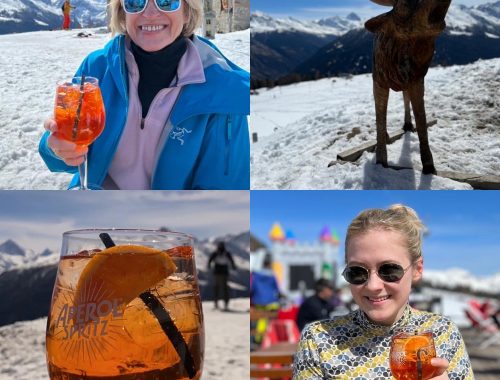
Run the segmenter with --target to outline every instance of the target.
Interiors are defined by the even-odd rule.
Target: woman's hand
[[[88,147],[78,146],[72,142],[61,139],[57,136],[57,122],[53,119],[50,118],[44,121],[44,128],[51,133],[47,141],[50,148],[54,153],[57,156],[67,165],[72,166],[77,166],[83,163],[84,159],[84,155],[88,152]]]
[[[431,364],[435,369],[435,376],[430,379],[431,380],[449,380],[449,378],[446,371],[449,365],[449,363],[447,359],[441,358],[434,358],[431,360]]]

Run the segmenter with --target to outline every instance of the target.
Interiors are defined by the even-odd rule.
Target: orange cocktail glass
[[[105,125],[105,111],[101,92],[99,86],[98,79],[91,77],[76,77],[69,81],[63,82],[57,85],[54,112],[54,116],[57,126],[56,136],[62,139],[73,142],[77,145],[82,146],[89,146],[102,132]],[[86,156],[84,163],[79,167],[80,173],[80,177],[81,189],[86,189],[87,172],[86,161]]]
[[[436,357],[436,353],[434,343],[432,331],[406,331],[396,332],[392,339],[390,354],[390,365],[391,371],[394,377],[399,380],[426,380],[434,377],[435,368],[430,363],[431,359]]]
[[[201,378],[204,350],[204,334],[202,310],[194,260],[193,241],[190,236],[178,233],[134,230],[78,230],[64,233],[62,252],[47,323],[46,344],[48,369],[51,380],[154,380],[161,379],[178,380],[197,379]],[[110,247],[99,238],[100,233],[107,235],[116,246]]]

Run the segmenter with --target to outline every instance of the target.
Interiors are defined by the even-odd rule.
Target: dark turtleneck
[[[158,51],[152,52],[148,52],[144,50],[131,41],[131,49],[138,67],[139,73],[138,95],[142,105],[142,117],[145,118],[147,114],[152,101],[156,95],[161,89],[166,88],[171,84],[176,75],[179,62],[187,48],[186,38],[181,35],[169,45]]]

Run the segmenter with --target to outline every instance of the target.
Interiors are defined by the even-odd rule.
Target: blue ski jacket
[[[162,134],[161,141],[153,142],[159,146],[156,164],[151,181],[151,189],[181,190],[186,189],[221,189],[226,190],[249,189],[250,179],[250,148],[247,117],[250,111],[249,82],[249,73],[228,60],[211,42],[195,35],[192,40],[201,57],[206,81],[202,83],[184,85],[181,91],[165,128],[168,133]],[[89,148],[88,157],[88,182],[101,186],[109,169],[126,123],[128,108],[128,74],[125,62],[125,35],[119,35],[110,41],[105,47],[90,54],[82,63],[75,76],[87,75],[98,78],[100,85],[106,112],[106,125],[103,132]],[[67,165],[53,153],[46,143],[50,132],[46,132],[40,141],[39,151],[48,168],[54,172],[66,172],[75,173],[69,187],[73,187],[79,184],[79,176],[77,167]],[[178,135],[186,130],[191,132],[185,135],[181,145]]]

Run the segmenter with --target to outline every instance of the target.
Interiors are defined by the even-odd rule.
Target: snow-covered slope
[[[0,3],[0,34],[11,33],[16,33],[39,30],[49,30],[61,28],[62,22],[62,15],[61,6],[64,0],[5,0]],[[72,17],[73,27],[87,27],[104,26],[106,23],[106,0],[75,0],[71,4],[76,7],[72,13]]]
[[[274,31],[279,32],[295,30],[313,34],[323,34],[340,35],[345,33],[350,30],[357,28],[362,28],[366,20],[362,20],[354,12],[345,17],[334,16],[317,20],[300,20],[292,17],[282,18],[275,18],[262,12],[255,12],[251,14],[251,22],[250,22],[252,34],[262,33],[266,33]],[[448,30],[453,30],[455,34],[460,33],[464,34],[481,31],[490,32],[500,37],[498,33],[500,28],[500,1],[494,2],[477,6],[468,6],[452,3],[449,8],[446,18],[446,22]]]
[[[252,144],[251,163],[251,189],[471,189],[468,185],[432,175],[423,175],[417,170],[389,170],[375,164],[374,153],[365,153],[354,163],[338,163],[328,167],[329,162],[335,161],[338,153],[375,139],[376,131],[371,74],[364,74],[347,78],[325,79],[269,89],[258,89],[258,95],[251,95],[251,130],[258,133],[259,142]],[[428,120],[437,119],[437,124],[429,129],[430,144],[437,170],[445,170],[497,175],[500,171],[500,147],[499,142],[500,110],[500,59],[492,59],[461,66],[431,68],[426,77],[426,109]],[[418,139],[413,133],[388,146],[389,163],[407,167],[421,168]],[[388,130],[393,131],[402,128],[404,112],[401,93],[391,92],[388,110]]]
[[[0,245],[0,273],[10,270],[32,268],[52,264],[57,264],[59,257],[59,251],[56,249],[46,249],[41,252],[35,252],[31,249],[27,249],[20,246],[15,241],[8,239]],[[236,235],[229,234],[221,237],[214,237],[202,240],[195,240],[195,244],[196,262],[198,269],[205,271],[207,267],[210,254],[215,251],[219,241],[224,241],[228,250],[232,253],[238,268],[242,270],[249,270],[249,233],[246,232]]]
[[[0,245],[0,273],[9,270],[56,263],[58,259],[58,254],[51,250],[47,249],[40,253],[35,253],[33,250],[20,247],[17,243],[9,239]]]
[[[453,34],[489,33],[493,36],[500,38],[500,1],[481,5],[478,6],[469,7],[459,4],[452,3],[447,14],[446,19],[447,29]]]
[[[27,251],[11,241],[7,241],[9,246],[17,246],[18,251],[24,251],[23,255],[14,255],[0,250],[0,259],[10,256],[24,258],[12,262],[4,271],[0,265],[0,300],[9,299],[8,303],[0,303],[0,326],[22,320],[35,319],[47,314],[47,306],[50,302],[57,271],[58,253],[54,253],[44,256],[45,250],[42,254],[25,256]],[[232,297],[248,297],[250,280],[249,255],[249,232],[244,232],[236,235],[229,234],[224,236],[195,241],[194,245],[197,270],[201,296],[203,300],[213,299],[213,277],[208,266],[209,257],[216,249],[218,242],[224,241],[227,248],[232,254],[236,265],[236,270],[230,270],[229,283]]]
[[[299,31],[312,34],[340,35],[351,29],[362,27],[361,19],[354,13],[352,13],[346,17],[341,17],[335,16],[319,20],[300,20],[292,17],[282,18],[274,18],[262,12],[255,12],[251,14],[250,21],[251,30],[252,34],[277,31],[277,32],[290,31]]]
[[[260,13],[254,13],[251,17],[252,43],[251,49],[252,61],[252,87],[256,88],[304,80],[348,74],[359,74],[371,72],[373,35],[364,29],[364,22],[355,13],[345,17],[335,16],[319,20],[299,20],[292,18],[276,18]],[[500,1],[473,7],[468,7],[452,3],[446,18],[447,27],[444,33],[437,39],[436,50],[432,65],[443,65],[447,66],[474,62],[479,59],[487,59],[500,57]],[[390,9],[379,8],[380,13]]]
[[[70,179],[70,175],[63,173],[52,173],[48,170],[38,154],[38,144],[43,131],[43,121],[52,114],[56,82],[71,78],[86,55],[92,51],[103,47],[110,38],[109,34],[93,30],[93,35],[87,38],[76,38],[80,30],[68,31],[36,32],[4,35],[0,36],[0,81],[2,89],[0,93],[0,130],[2,138],[0,140],[0,189],[65,189]],[[247,30],[232,33],[216,35],[214,42],[227,57],[246,70],[250,70],[250,34]]]
[[[434,286],[442,287],[450,289],[459,288],[467,288],[474,292],[482,292],[494,295],[500,294],[500,272],[491,276],[481,277],[475,276],[463,268],[452,268],[445,270],[425,270],[423,279],[428,283]]]

